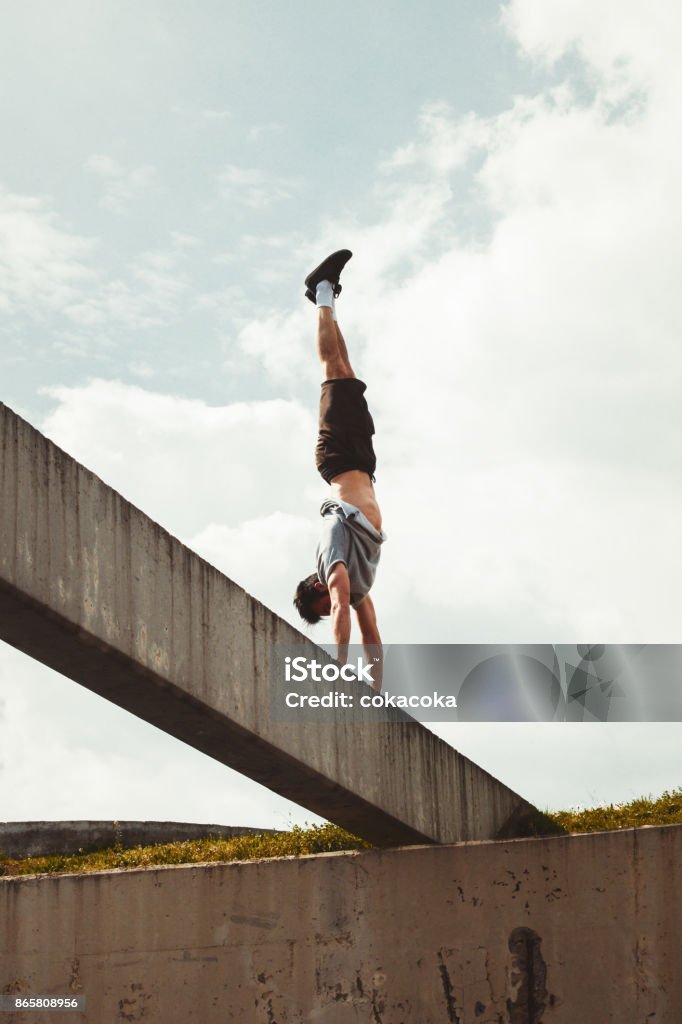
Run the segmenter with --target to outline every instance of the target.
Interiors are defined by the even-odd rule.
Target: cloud
[[[7,714],[0,717],[0,740],[3,820],[167,820],[284,828],[292,821],[302,823],[321,819],[148,724],[0,642],[0,686]]]
[[[5,312],[12,314],[22,312],[35,319],[64,308],[85,288],[90,286],[95,276],[89,264],[94,248],[94,241],[73,233],[59,216],[48,208],[47,201],[41,197],[23,196],[10,193],[0,186],[0,304]]]
[[[81,328],[91,339],[93,329],[98,330],[94,336],[102,344],[108,344],[112,334],[121,329],[141,331],[171,323],[181,311],[184,299],[190,287],[190,280],[182,265],[183,247],[166,250],[146,250],[130,260],[123,276],[106,276],[101,272],[91,287],[83,289],[64,305],[62,312],[71,322]]]
[[[257,142],[264,138],[278,135],[282,133],[285,127],[282,124],[275,122],[271,122],[252,126],[248,131],[248,139],[252,142]]]
[[[188,282],[186,274],[179,268],[177,256],[174,252],[158,250],[149,250],[141,254],[133,268],[133,276],[136,283],[143,285],[146,301],[165,309],[173,307],[177,298],[187,290]]]
[[[532,723],[500,723],[432,724],[431,729],[462,753],[541,809],[564,810],[571,808],[603,806],[611,802],[627,802],[642,796],[656,796],[679,785],[676,770],[682,728],[679,723],[639,723],[573,723],[569,725]],[[609,769],[613,765],[620,766],[615,774]]]
[[[299,184],[296,180],[269,173],[261,169],[242,167],[228,163],[217,176],[218,189],[222,198],[230,202],[245,206],[250,209],[260,211],[265,210],[276,202],[291,199]]]
[[[275,612],[303,629],[304,625],[292,607],[294,589],[297,581],[314,570],[317,529],[313,516],[305,514],[308,503],[302,494],[299,514],[276,512],[244,521],[233,527],[218,523],[211,523],[189,539],[189,546],[254,595]]]
[[[396,603],[430,611],[440,624],[440,639],[554,641],[596,634],[610,642],[677,640],[679,612],[676,581],[682,566],[676,523],[682,512],[682,483],[674,470],[682,455],[679,395],[682,382],[677,272],[682,259],[682,205],[679,198],[682,150],[670,100],[680,75],[675,45],[680,19],[667,4],[662,15],[651,18],[633,3],[618,8],[613,35],[603,9],[587,3],[547,5],[521,0],[507,6],[505,20],[527,57],[552,61],[573,54],[559,80],[534,95],[519,96],[500,114],[456,116],[443,102],[424,107],[415,138],[398,149],[380,168],[375,223],[360,224],[342,212],[327,221],[310,251],[311,267],[322,252],[347,244],[357,254],[346,270],[338,310],[357,373],[366,378],[378,428],[379,486],[389,536],[376,594],[390,603],[393,624],[421,629]],[[269,314],[242,327],[240,346],[276,380],[311,379],[310,336],[313,325],[300,308]]]
[[[280,399],[215,406],[196,400],[184,399],[117,382],[98,379],[83,386],[44,389],[57,403],[42,425],[48,436],[167,528],[184,539],[198,534],[215,545],[215,530],[234,528],[279,513],[285,520],[269,519],[271,526],[290,522],[285,516],[301,514],[301,499],[314,476],[310,469],[316,429],[310,412],[294,401]]]
[[[173,248],[179,250],[193,250],[201,245],[200,239],[193,235],[177,231],[170,231],[170,237]]]
[[[676,56],[682,37],[682,12],[674,0],[657,4],[654,10],[646,12],[636,0],[611,0],[596,7],[587,0],[557,0],[550,9],[540,0],[511,0],[501,11],[502,22],[518,43],[524,56],[546,63],[555,64],[566,54],[573,52],[580,56],[591,73],[599,78],[599,88],[612,97],[629,93],[634,87],[656,92],[659,100],[666,85],[679,78],[680,70]]]
[[[145,164],[137,167],[125,168],[109,156],[101,154],[94,154],[86,160],[86,168],[94,173],[102,186],[102,195],[100,207],[118,213],[122,212],[134,201],[150,189],[156,183],[156,171],[151,165]]]
[[[682,487],[671,471],[682,455],[678,400],[682,367],[677,340],[676,269],[680,262],[682,208],[678,196],[682,150],[670,125],[667,99],[677,66],[637,51],[630,6],[616,44],[592,30],[594,17],[585,5],[562,6],[556,24],[538,4],[510,3],[505,18],[528,57],[556,61],[570,49],[574,57],[551,85],[489,117],[455,114],[442,102],[425,106],[413,136],[377,169],[375,220],[365,224],[341,210],[328,217],[315,240],[296,238],[292,251],[302,267],[315,265],[320,253],[348,243],[356,255],[345,271],[339,313],[357,373],[366,379],[378,429],[379,487],[389,538],[376,591],[391,631],[421,637],[436,622],[441,640],[556,641],[591,634],[610,642],[670,640],[677,628],[676,578],[681,566],[675,524],[682,509]],[[250,403],[214,409],[104,381],[52,393],[59,404],[48,424],[80,456],[163,522],[235,559],[259,539],[275,548],[288,529],[301,530],[317,480],[311,465],[318,372],[314,355],[314,310],[299,299],[294,310],[276,309],[239,327],[238,351],[265,370],[273,385],[305,402]],[[95,324],[109,316],[141,328],[175,315],[189,288],[177,248],[142,253],[126,280],[114,280],[70,310]],[[195,303],[226,330],[247,313],[243,294],[229,290],[201,293]],[[264,203],[265,173],[231,167],[225,185],[247,202]],[[613,67],[639,94],[638,102],[613,108]],[[255,594],[269,584],[253,559],[238,570]],[[178,473],[192,482],[185,501],[177,502]],[[231,489],[211,469],[223,460]],[[285,604],[285,593],[272,588],[273,600]],[[295,573],[298,554],[281,573]],[[587,75],[593,86],[587,93],[579,84]]]
[[[231,119],[233,115],[230,111],[224,110],[203,110],[201,116],[206,121],[223,121]]]
[[[80,354],[95,347],[106,347],[117,330],[142,330],[167,324],[179,315],[190,281],[184,262],[196,243],[193,236],[171,232],[168,248],[144,250],[128,259],[120,274],[106,272],[98,259],[99,240],[75,234],[43,197],[12,194],[0,186],[0,308],[5,318],[4,331],[7,336],[12,331],[20,346],[28,327],[36,322],[49,326],[49,333],[31,339],[32,350],[48,346]]]

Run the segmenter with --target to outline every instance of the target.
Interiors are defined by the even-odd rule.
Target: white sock
[[[333,320],[337,322],[336,306],[335,304],[336,300],[334,295],[332,293],[332,308]]]
[[[317,307],[327,307],[333,309],[333,287],[331,282],[325,280],[318,283],[316,287],[316,303]]]

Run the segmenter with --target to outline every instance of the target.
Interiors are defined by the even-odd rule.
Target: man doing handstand
[[[294,603],[303,619],[314,625],[323,617],[331,616],[338,661],[346,663],[351,629],[350,608],[354,609],[368,661],[374,662],[374,689],[381,689],[381,643],[374,606],[369,592],[373,584],[385,535],[373,484],[376,461],[372,440],[374,425],[364,395],[367,386],[353,373],[344,339],[336,319],[335,300],[341,292],[340,273],[352,254],[349,250],[341,250],[326,258],[305,280],[307,297],[316,304],[318,312],[317,347],[323,375],[321,390],[318,439],[315,452],[317,469],[331,488],[331,497],[321,505],[322,526],[316,554],[317,570],[297,585]]]

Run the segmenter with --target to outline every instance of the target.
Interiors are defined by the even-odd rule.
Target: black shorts
[[[359,470],[367,473],[373,481],[376,463],[372,440],[375,430],[364,394],[367,384],[355,378],[343,378],[324,381],[321,386],[318,438],[315,453],[317,469],[328,484],[341,473],[353,470]]]

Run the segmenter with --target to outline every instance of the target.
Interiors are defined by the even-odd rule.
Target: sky
[[[330,250],[351,248],[337,311],[377,427],[377,489],[388,537],[373,594],[383,638],[392,643],[678,643],[682,453],[679,267],[682,263],[681,7],[673,0],[646,7],[635,0],[476,0],[359,4],[324,11],[306,2],[71,0],[27,0],[5,11],[0,48],[0,399],[217,567],[294,625],[293,584],[313,568],[319,504],[327,492],[313,465],[319,374],[314,353],[315,312],[303,295],[303,277]],[[0,644],[0,819],[169,819],[275,827],[319,819]],[[629,798],[682,784],[679,723],[439,725],[433,730],[531,801],[551,809]],[[327,643],[328,624],[310,634]]]

